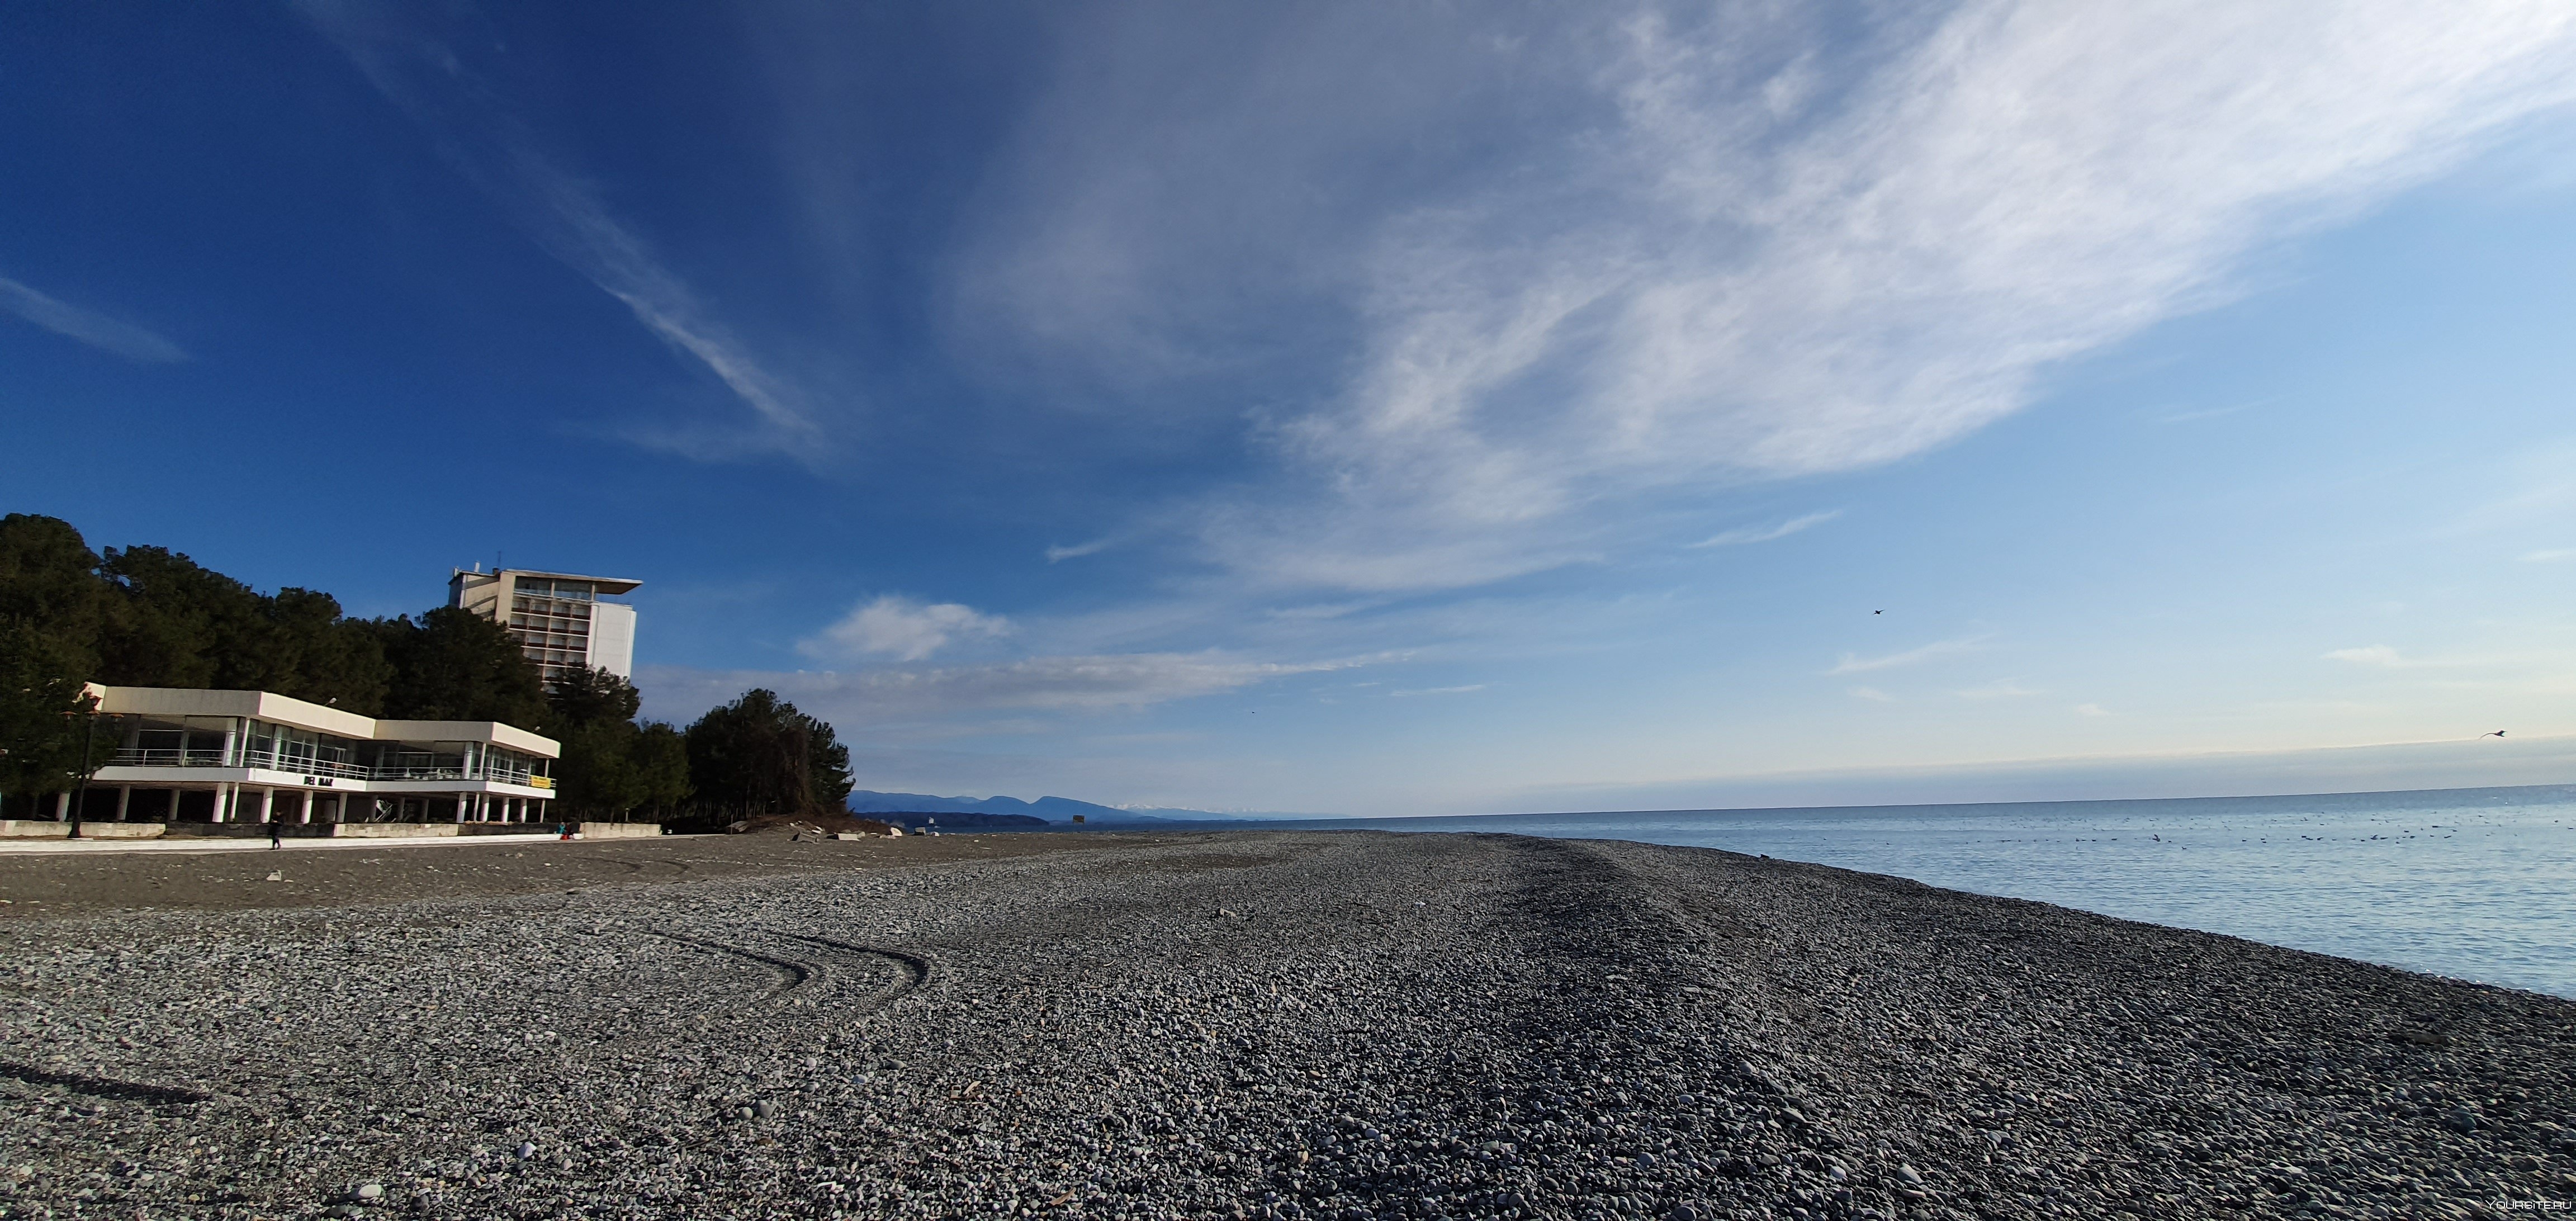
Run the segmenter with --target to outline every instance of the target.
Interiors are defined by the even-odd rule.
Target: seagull
[[[1883,610],[1874,610],[1872,615],[1883,615]]]
[[[2507,735],[2505,730],[2500,730],[2480,735],[2482,737],[2493,736],[2501,739]]]

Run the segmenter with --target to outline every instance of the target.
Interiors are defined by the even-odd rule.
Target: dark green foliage
[[[99,570],[116,593],[123,614],[101,642],[101,664],[96,680],[109,685],[244,689],[224,680],[241,677],[237,672],[258,667],[250,659],[258,648],[264,598],[248,586],[195,564],[189,557],[156,546],[105,550]]]
[[[661,818],[673,818],[695,792],[685,740],[680,731],[665,722],[647,722],[642,725],[637,739],[631,749],[644,794],[641,806]]]
[[[647,796],[633,752],[642,735],[632,721],[613,721],[574,727],[557,733],[563,751],[555,769],[558,807],[566,812],[620,817],[644,803]]]
[[[12,802],[69,789],[113,751],[116,733],[99,733],[95,758],[83,759],[79,731],[88,719],[82,683],[268,691],[364,715],[396,719],[497,721],[546,733],[563,743],[557,798],[567,812],[674,819],[691,813],[720,822],[764,814],[812,815],[842,812],[852,786],[848,752],[830,727],[764,690],[753,690],[687,728],[635,721],[641,698],[630,682],[602,670],[567,674],[550,694],[505,628],[453,606],[389,620],[351,620],[330,594],[290,587],[269,596],[166,548],[143,546],[94,553],[71,525],[50,517],[14,513],[0,519],[0,750],[0,789]]]
[[[604,669],[576,670],[562,675],[547,696],[550,710],[546,731],[562,742],[563,752],[557,768],[559,801],[567,811],[624,818],[639,808],[667,814],[690,795],[688,760],[680,736],[670,726],[657,723],[638,725],[633,719],[640,707],[640,695],[629,681]]]
[[[114,730],[86,735],[94,703],[81,689],[98,665],[98,644],[113,626],[118,608],[97,570],[99,559],[68,524],[48,517],[12,514],[0,519],[0,752],[0,795],[5,795],[6,817],[50,816],[50,803],[38,803],[37,797],[70,790],[111,756],[119,738]]]
[[[504,628],[460,607],[441,607],[424,613],[416,623],[408,616],[376,623],[386,658],[392,665],[395,679],[380,715],[393,719],[497,721],[521,727],[543,725],[549,711],[539,674]]]
[[[80,663],[78,657],[23,618],[0,620],[0,751],[0,795],[7,796],[7,817],[50,817],[50,810],[34,809],[37,796],[71,790],[113,756],[120,734],[109,724],[91,733],[95,699],[83,692],[81,679],[70,677]]]
[[[62,676],[90,680],[97,672],[100,641],[109,634],[118,608],[98,571],[100,561],[70,524],[48,517],[13,513],[0,520],[0,627],[19,624],[42,637]]]
[[[847,748],[838,743],[832,726],[806,715],[767,689],[754,689],[730,704],[712,710],[685,731],[690,776],[702,811],[744,818],[771,814],[805,815],[842,813],[852,782]]]
[[[546,696],[550,714],[546,723],[549,727],[566,729],[602,723],[632,721],[640,708],[640,693],[629,681],[604,668],[572,669],[562,673]]]
[[[104,684],[269,691],[369,715],[377,713],[392,675],[374,624],[344,618],[336,600],[326,594],[292,587],[267,596],[162,547],[138,547],[92,554],[73,527],[54,518],[12,514],[0,522],[0,623],[25,622],[46,638],[77,678]]]
[[[143,546],[94,553],[71,525],[50,517],[14,513],[0,519],[0,677],[0,750],[0,790],[20,795],[62,791],[79,772],[77,746],[68,757],[53,733],[83,682],[133,686],[263,690],[364,715],[416,719],[496,720],[530,729],[543,724],[549,712],[536,670],[502,628],[464,610],[440,607],[414,620],[351,620],[330,594],[290,587],[268,596],[166,548]]]
[[[245,681],[239,688],[263,690],[368,716],[380,715],[395,681],[395,669],[385,653],[382,633],[374,622],[345,618],[337,599],[326,593],[290,587],[280,590],[266,607],[266,647],[258,664],[243,666],[234,673]]]

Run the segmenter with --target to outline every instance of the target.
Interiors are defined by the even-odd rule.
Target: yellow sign
[[[550,776],[532,775],[527,779],[527,784],[531,787],[542,789],[550,789],[555,786],[553,780]]]

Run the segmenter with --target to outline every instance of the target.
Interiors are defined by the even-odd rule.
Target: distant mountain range
[[[1055,796],[1026,801],[1006,796],[985,798],[953,797],[860,790],[850,793],[847,804],[852,813],[864,815],[913,814],[956,816],[957,822],[942,821],[941,825],[995,827],[1012,826],[1071,825],[1076,815],[1083,816],[1085,826],[1146,825],[1177,822],[1239,821],[1239,817],[1203,811],[1180,809],[1129,810]],[[897,819],[911,826],[926,820]]]

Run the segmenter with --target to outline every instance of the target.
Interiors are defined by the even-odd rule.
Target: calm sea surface
[[[1949,888],[2037,900],[2119,917],[2210,931],[2457,978],[2576,997],[2576,785],[2324,796],[1335,820],[1299,824],[1413,831],[1486,831],[1711,847],[1906,877]]]

